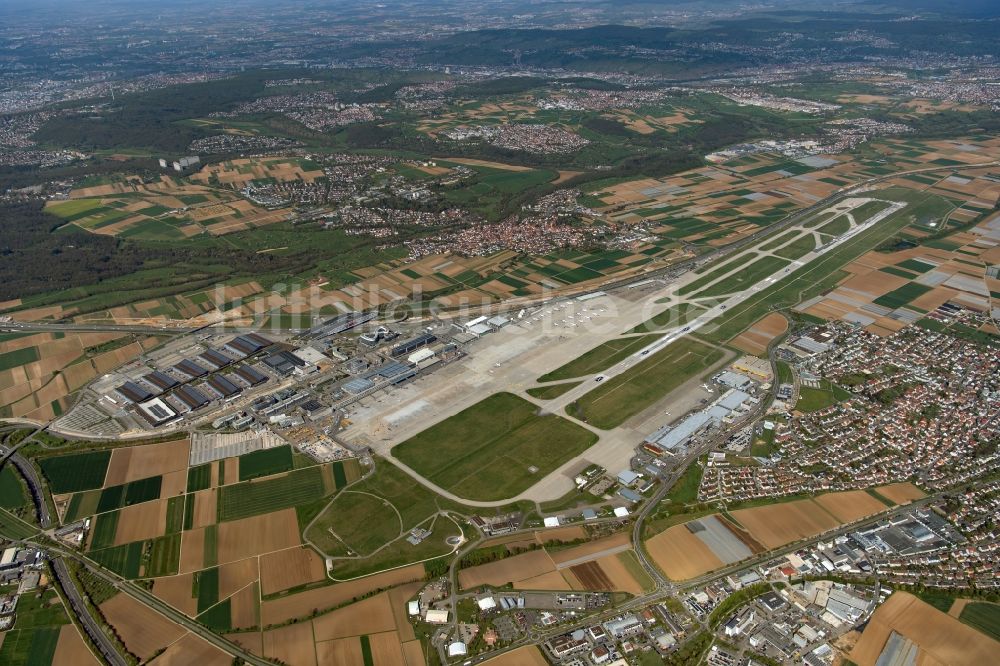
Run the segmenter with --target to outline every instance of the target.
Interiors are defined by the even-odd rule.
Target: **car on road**
[[[604,380],[606,378],[603,376],[599,376],[595,378],[595,382],[600,382]]]

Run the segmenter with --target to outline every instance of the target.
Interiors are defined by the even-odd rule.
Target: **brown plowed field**
[[[915,500],[920,499],[926,496],[921,490],[911,483],[899,483],[875,488],[878,493],[887,499],[901,505],[905,505]]]
[[[270,594],[308,583],[322,580],[325,576],[325,565],[323,559],[310,548],[304,546],[262,555],[260,559],[260,575],[263,594]]]
[[[166,510],[167,500],[158,500],[124,507],[120,511],[115,536],[114,545],[120,545],[164,535],[166,526]]]
[[[232,657],[196,635],[188,633],[182,639],[171,645],[158,657],[149,663],[153,666],[190,666],[194,664],[201,666],[230,666],[232,662]]]
[[[360,641],[357,637],[341,639],[315,643],[315,649],[320,665],[333,664],[337,665],[360,664],[364,664]]]
[[[787,330],[787,321],[783,315],[776,313],[770,313],[758,321],[734,339],[731,344],[748,353],[759,356],[765,353],[770,342]]]
[[[395,630],[395,621],[387,593],[382,593],[318,617],[313,620],[313,630],[316,642]]]
[[[860,666],[874,666],[892,630],[918,644],[922,658],[931,657],[941,664],[952,666],[978,666],[993,663],[1000,647],[1000,643],[905,592],[895,592],[873,615],[849,657]]]
[[[68,624],[61,627],[55,651],[50,666],[88,666],[92,664],[97,665],[101,663],[94,656],[82,638],[74,625]]]
[[[192,596],[193,586],[193,573],[188,573],[175,576],[171,576],[154,579],[152,593],[163,601],[189,616],[194,617],[197,612],[197,599]]]
[[[832,493],[819,496],[814,500],[843,523],[849,523],[886,510],[886,505],[863,490]]]
[[[242,629],[259,626],[258,598],[259,592],[256,584],[251,584],[234,594],[231,599],[231,626],[235,629]]]
[[[532,645],[522,647],[488,660],[482,663],[492,666],[548,666],[548,663],[537,646]]]
[[[425,568],[418,564],[326,587],[314,589],[273,600],[264,601],[262,605],[262,620],[263,626],[282,623],[292,619],[309,615],[314,609],[323,610],[336,607],[349,602],[354,598],[363,596],[375,590],[423,580]]]
[[[219,567],[219,599],[222,600],[237,592],[258,579],[257,558],[249,558],[240,561],[224,564]]]
[[[808,499],[733,511],[732,515],[754,538],[768,549],[773,549],[803,538],[820,534],[838,526],[838,521],[814,501]]]
[[[464,589],[469,589],[484,585],[500,586],[507,583],[530,578],[555,570],[552,559],[542,550],[537,550],[494,562],[461,570],[458,575],[460,587]]]
[[[673,526],[646,541],[646,548],[652,560],[664,573],[669,579],[677,581],[690,579],[721,567],[723,563],[704,542],[688,530],[686,524]]]
[[[595,555],[604,551],[630,545],[630,535],[626,533],[619,533],[614,535],[593,541],[577,546],[563,550],[558,551],[551,554],[552,561],[557,565],[591,555]]]
[[[144,660],[151,658],[156,652],[177,641],[186,631],[122,592],[99,605],[101,612],[120,637],[129,651]]]
[[[215,523],[217,518],[217,489],[210,488],[205,490],[194,493],[194,506],[192,527],[195,529],[207,526]]]
[[[204,560],[205,528],[183,532],[179,565],[179,573],[184,573],[196,571],[204,568]]]
[[[403,643],[402,648],[405,660],[405,666],[427,666],[424,657],[423,649],[419,640],[412,640]]]
[[[418,592],[423,586],[423,582],[417,582],[399,586],[388,591],[390,606],[392,610],[396,628],[401,641],[409,641],[415,638],[414,630],[408,618],[406,602]]]
[[[369,636],[369,640],[373,661],[375,666],[399,666],[405,663],[400,640],[396,631],[389,632],[374,634]]]
[[[218,563],[229,562],[300,545],[300,538],[295,510],[292,508],[239,520],[221,523],[218,527]]]
[[[538,590],[561,591],[568,591],[574,589],[573,585],[573,581],[567,579],[563,574],[569,571],[568,569],[561,572],[555,570],[515,582],[513,588],[520,590]]]
[[[603,572],[611,580],[613,591],[622,591],[637,595],[641,594],[643,591],[641,586],[628,570],[622,560],[625,555],[629,555],[631,557],[630,553],[605,556],[595,561],[594,564],[599,565]]]
[[[582,564],[570,567],[570,570],[580,583],[585,590],[598,591],[612,591],[614,586],[611,580],[605,573],[599,564],[595,562],[589,562]]]
[[[294,624],[263,632],[263,642],[264,656],[269,659],[278,660],[284,663],[296,666],[314,666],[317,662],[311,623]],[[345,663],[364,663],[362,662],[333,662],[322,660],[322,664]]]
[[[164,474],[162,480],[160,497],[164,499],[182,495],[186,492],[187,482],[187,471],[184,469]]]
[[[115,449],[112,453],[105,482],[106,486],[119,485],[126,482],[187,469],[190,446],[188,438],[170,442]]]
[[[259,656],[263,656],[263,640],[261,632],[245,632],[241,633],[224,634],[224,638],[242,647],[253,654]]]

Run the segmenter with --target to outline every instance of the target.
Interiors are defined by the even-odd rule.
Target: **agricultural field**
[[[9,417],[25,418],[40,422],[48,421],[63,414],[73,404],[73,395],[93,379],[157,346],[162,338],[152,336],[96,332],[60,332],[56,333],[37,333],[14,337],[0,338],[0,418]]]
[[[778,313],[771,313],[756,322],[731,341],[731,345],[754,356],[765,356],[769,345],[776,339],[783,335],[788,330],[788,321],[784,316]]]
[[[146,182],[135,176],[126,177],[112,183],[74,189],[67,201],[51,202],[45,210],[91,233],[141,240],[162,241],[180,241],[205,233],[217,236],[285,221],[289,216],[289,209],[272,210],[258,206],[242,198],[237,192],[250,182],[312,182],[325,176],[321,170],[305,171],[297,160],[290,158],[239,160],[206,166],[186,179],[165,174],[157,180]]]
[[[667,527],[644,539],[644,547],[656,565],[672,580],[688,580],[749,557],[754,554],[778,548],[803,538],[812,537],[840,526],[887,510],[887,505],[863,490],[822,494],[815,498],[787,501],[734,510],[724,515],[714,513],[675,524],[666,523]]]
[[[873,614],[859,640],[850,653],[850,659],[860,666],[874,666],[892,632],[896,632],[917,645],[921,653],[941,664],[983,664],[992,662],[992,657],[1000,646],[1000,642],[921,601],[916,597],[904,592],[895,592]]]
[[[996,641],[1000,641],[1000,605],[988,602],[970,602],[964,606],[959,616],[960,621],[979,630]]]
[[[544,543],[543,547],[475,566],[463,568],[459,571],[459,584],[464,589],[474,589],[483,585],[502,586],[509,583],[517,590],[584,590],[617,591],[637,595],[652,585],[634,559],[628,534],[619,534],[590,541],[578,546],[553,548],[559,541],[541,541],[546,538],[545,533],[535,533],[535,539]]]
[[[826,320],[837,319],[862,325],[870,332],[886,336],[914,322],[929,323],[930,327],[948,327],[934,312],[943,304],[951,302],[962,307],[981,310],[989,307],[991,292],[997,291],[998,282],[986,276],[986,266],[1000,256],[987,239],[992,232],[986,211],[1000,200],[1000,187],[996,187],[991,171],[966,172],[969,186],[979,182],[975,197],[988,197],[984,205],[981,199],[972,200],[978,208],[971,208],[949,190],[947,198],[931,189],[918,196],[911,195],[912,203],[898,215],[909,224],[899,230],[891,247],[879,247],[860,256],[845,266],[844,272],[831,291],[801,303],[794,309]],[[955,214],[966,209],[971,213],[956,221]]]
[[[76,628],[71,622],[59,596],[51,585],[47,585],[19,596],[14,626],[5,632],[0,647],[0,664],[34,664],[45,665],[53,663],[57,655],[68,660],[61,663],[99,664],[90,652]]]
[[[394,447],[392,452],[399,460],[438,485],[468,499],[483,500],[502,499],[516,495],[566,461],[590,447],[598,439],[594,434],[556,415],[537,416],[534,404],[507,392],[491,396]],[[490,422],[493,427],[483,427]]]
[[[624,372],[606,381],[566,408],[568,412],[599,428],[606,429],[614,428],[652,405],[685,382],[709,370],[725,355],[723,351],[689,338],[682,338]]]

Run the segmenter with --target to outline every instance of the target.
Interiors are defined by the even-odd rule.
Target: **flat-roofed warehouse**
[[[154,398],[145,402],[136,405],[136,413],[141,417],[150,425],[154,427],[163,425],[178,418],[178,414],[160,398]]]
[[[252,355],[273,344],[270,340],[256,333],[247,333],[249,334],[239,335],[222,347],[231,353],[238,354],[240,358]]]
[[[131,381],[127,381],[116,389],[116,392],[124,398],[134,403],[138,403],[143,402],[153,397],[152,393],[141,385]]]
[[[291,352],[287,351],[279,351],[263,359],[263,363],[276,372],[284,376],[291,374],[297,368],[305,367],[306,362]]]
[[[224,398],[229,398],[240,393],[241,389],[228,379],[221,375],[213,375],[207,379],[208,386],[215,390]]]
[[[199,359],[215,370],[217,370],[226,367],[234,362],[234,359],[224,355],[217,351],[210,349],[199,355]]]
[[[255,386],[267,381],[269,377],[249,366],[243,365],[236,368],[232,374],[238,377],[250,386]]]
[[[166,391],[178,385],[178,382],[172,377],[160,371],[154,371],[143,376],[141,380],[157,388],[161,391]]]
[[[192,411],[199,409],[210,402],[207,396],[197,389],[193,387],[181,385],[172,393],[187,406]]]
[[[311,329],[308,335],[312,338],[326,337],[340,333],[372,320],[376,317],[377,311],[362,312],[351,312],[336,316]]]
[[[390,356],[397,357],[411,353],[422,347],[437,341],[437,336],[429,334],[423,334],[412,339],[398,344],[391,349]]]
[[[174,366],[174,370],[193,379],[208,374],[208,370],[195,362],[185,358]]]

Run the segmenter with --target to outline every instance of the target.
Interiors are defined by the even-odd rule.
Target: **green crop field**
[[[256,451],[242,455],[239,459],[239,481],[245,481],[250,479],[279,473],[291,470],[293,466],[291,447],[286,445],[273,448]]]
[[[560,396],[575,387],[580,385],[582,382],[576,381],[552,385],[530,388],[526,389],[526,393],[532,397],[542,400],[550,400]]]
[[[198,599],[197,608],[199,613],[214,605],[218,602],[219,592],[219,571],[217,567],[213,567],[196,573],[193,581],[194,595]]]
[[[118,510],[98,515],[95,519],[90,545],[91,550],[99,550],[111,546],[114,542],[119,516]]]
[[[143,573],[144,577],[151,577],[173,575],[178,573],[181,542],[181,533],[174,533],[163,537],[159,537],[150,541],[150,554]]]
[[[101,513],[122,507],[158,499],[160,494],[162,482],[162,475],[138,480],[121,485],[108,487],[102,490],[96,511]]]
[[[218,506],[218,518],[220,522],[239,519],[292,507],[318,499],[327,493],[324,483],[322,469],[319,465],[293,471],[284,476],[272,479],[234,484],[219,489]]]
[[[325,550],[327,545],[335,547],[336,543],[326,544],[332,539],[343,543],[358,555],[367,556],[384,544],[400,536],[402,529],[399,516],[393,505],[383,498],[368,494],[347,491],[335,497],[327,510],[321,529],[310,530],[307,536]],[[330,529],[336,536],[330,534]]]
[[[179,533],[183,530],[185,514],[185,495],[181,495],[172,497],[167,500],[166,516],[165,521],[166,525],[165,534]]]
[[[17,472],[15,472],[12,465],[9,463],[3,466],[0,470],[0,508],[9,509],[17,509],[25,506],[27,500],[22,483]]]
[[[35,593],[23,594],[18,598],[16,620],[13,629],[7,631],[0,646],[0,664],[35,666],[48,666],[53,662],[61,627],[70,622],[55,590],[49,586],[39,596]]]
[[[75,492],[99,488],[103,483],[112,451],[105,450],[86,453],[63,455],[40,459],[39,464],[49,484],[51,491],[57,494]]]
[[[927,292],[932,288],[915,282],[910,282],[875,299],[872,303],[894,309],[907,304]]]
[[[635,337],[614,339],[599,345],[553,371],[538,378],[538,382],[548,382],[575,378],[600,372],[608,368],[655,341],[659,336],[650,335]]]
[[[37,347],[27,347],[0,354],[0,371],[6,370],[22,366],[39,360]]]
[[[93,560],[127,578],[138,578],[142,561],[142,554],[144,542],[140,541],[87,553]]]
[[[963,622],[989,636],[995,640],[1000,641],[1000,604],[983,602],[969,602],[962,610],[959,619]]]
[[[231,613],[231,599],[226,599],[197,616],[197,620],[214,631],[221,633],[227,632],[232,629]]]
[[[464,497],[479,500],[503,499],[517,494],[570,458],[589,448],[597,440],[596,435],[556,415],[537,416],[535,405],[510,393],[498,393],[437,424],[393,448],[393,453],[399,460],[438,485]]]
[[[98,504],[102,491],[96,490],[92,490],[73,494],[67,509],[64,520],[65,523],[70,523],[95,514],[97,511]]]
[[[723,351],[689,338],[682,338],[623,373],[604,382],[567,407],[567,411],[580,417],[587,422],[599,428],[608,429],[616,427],[653,404],[686,381],[704,372],[725,356]]]
[[[188,493],[206,489],[211,485],[211,463],[206,463],[188,469],[187,488]]]
[[[850,394],[839,387],[831,384],[824,380],[819,388],[806,387],[804,386],[800,388],[799,399],[795,406],[798,411],[809,413],[823,409],[837,403],[839,401],[850,398]]]

